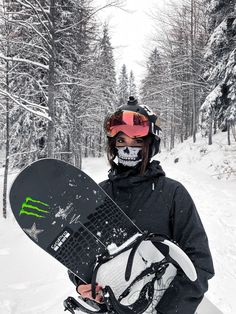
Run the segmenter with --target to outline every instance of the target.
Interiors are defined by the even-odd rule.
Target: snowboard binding
[[[79,297],[78,301],[71,297],[67,298],[64,303],[65,309],[73,313],[77,310],[91,314],[96,313],[141,314],[145,312],[153,303],[157,297],[156,293],[158,289],[155,285],[159,281],[161,281],[167,270],[170,265],[175,268],[181,268],[188,278],[194,282],[197,278],[196,271],[191,261],[185,253],[175,244],[161,235],[149,234],[146,232],[138,235],[132,242],[120,250],[113,252],[106,252],[106,254],[98,257],[94,269],[92,277],[92,297],[95,298],[96,294],[95,290],[97,281],[101,284],[99,276],[99,271],[110,262],[114,261],[123,254],[128,254],[127,262],[124,276],[125,280],[128,284],[123,290],[121,294],[117,294],[110,285],[103,285],[103,303],[98,303],[92,300],[85,300]],[[145,268],[134,277],[131,276],[135,267],[135,258],[137,258],[137,251],[146,247],[149,244],[149,249],[153,247],[157,252],[161,245],[166,253],[157,261],[155,260],[156,256],[153,254],[151,261],[147,262]],[[163,289],[158,290],[159,295],[155,307],[168,286]],[[135,291],[135,299],[129,296]],[[149,257],[144,255],[142,259]],[[137,287],[139,287],[138,294],[137,291]]]

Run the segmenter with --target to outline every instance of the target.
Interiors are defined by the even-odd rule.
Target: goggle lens
[[[147,117],[141,114],[135,112],[129,111],[122,111],[124,112],[119,112],[114,114],[106,120],[105,125],[105,129],[108,137],[114,137],[117,133],[122,132],[129,136],[130,137],[142,137],[147,135],[149,131],[149,122]]]

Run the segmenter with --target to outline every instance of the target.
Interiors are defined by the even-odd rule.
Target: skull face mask
[[[118,163],[129,167],[135,167],[142,159],[140,152],[141,152],[142,148],[140,147],[116,147],[118,152]]]

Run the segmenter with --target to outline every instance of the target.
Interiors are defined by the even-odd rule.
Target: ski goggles
[[[130,137],[142,137],[146,136],[149,132],[149,122],[148,117],[145,116],[139,113],[131,111],[120,111],[107,118],[104,125],[107,136],[112,137],[114,137],[117,133],[122,132],[129,136]]]

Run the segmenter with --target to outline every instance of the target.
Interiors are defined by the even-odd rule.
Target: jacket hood
[[[140,169],[138,165],[136,167],[128,168],[130,167],[125,167],[121,165],[116,165],[115,169],[111,169],[108,176],[111,181],[116,181],[116,184],[122,181],[122,186],[126,185],[129,186],[132,184],[139,183],[145,181],[151,180],[155,178],[157,178],[161,176],[165,176],[165,173],[160,165],[160,161],[151,161],[153,162],[149,163],[146,171],[144,175],[142,177],[139,173]]]

